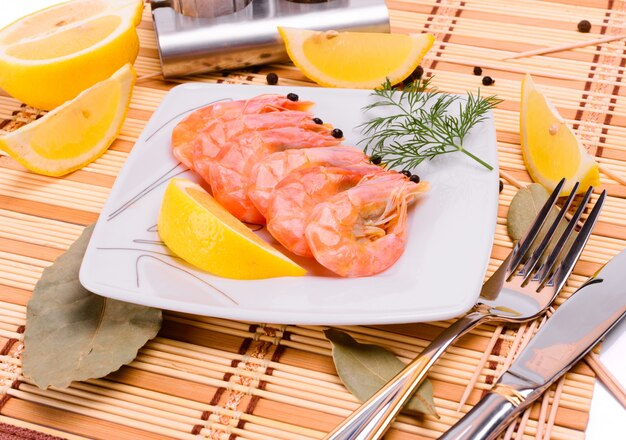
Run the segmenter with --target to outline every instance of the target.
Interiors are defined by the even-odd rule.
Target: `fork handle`
[[[421,354],[412,361],[389,382],[371,397],[329,434],[323,439],[328,440],[372,440],[381,438],[404,405],[425,378],[428,371],[437,359],[444,353],[448,346],[477,325],[489,320],[489,316],[477,311],[469,313],[441,332]]]

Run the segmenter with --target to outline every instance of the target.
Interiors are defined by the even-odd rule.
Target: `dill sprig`
[[[463,143],[466,136],[474,126],[487,118],[487,112],[503,101],[493,96],[482,98],[479,90],[475,96],[469,91],[465,100],[456,95],[441,93],[435,88],[430,86],[430,78],[418,80],[406,85],[402,91],[394,90],[388,79],[380,89],[374,91],[372,95],[379,99],[362,109],[367,112],[377,108],[390,107],[392,111],[388,115],[376,117],[361,125],[361,131],[365,138],[362,142],[366,144],[365,150],[372,156],[379,156],[388,167],[414,168],[423,161],[440,155],[460,151],[492,171],[493,167],[464,148]],[[455,102],[459,107],[459,115],[451,115],[448,111]]]

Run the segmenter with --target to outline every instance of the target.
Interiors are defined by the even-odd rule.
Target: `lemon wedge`
[[[212,274],[228,278],[241,279],[256,279],[286,276],[302,276],[307,272],[260,238],[210,196],[202,187],[187,179],[175,178],[170,181],[165,191],[158,218],[158,231],[161,238],[170,250],[187,262]]]
[[[118,135],[130,103],[131,92],[135,79],[135,73],[131,65],[127,63],[109,78],[96,84],[80,94],[74,99],[49,112],[40,118],[0,137],[0,149],[5,151],[28,169],[37,173],[52,176],[61,176],[84,166],[102,155]]]
[[[140,23],[143,6],[142,0],[75,0],[48,8],[22,18],[0,30],[0,87],[17,99],[33,107],[50,110],[75,97],[82,91],[98,82],[107,78],[126,63],[133,62],[138,54],[139,42],[135,27]]]
[[[564,176],[567,180],[561,196],[569,195],[575,182],[580,181],[579,193],[586,191],[590,185],[597,186],[599,182],[599,169],[598,165],[592,156],[588,154],[579,140],[565,122],[551,102],[536,88],[531,76],[527,74],[522,82],[520,124],[521,145],[524,163],[533,180],[551,191]]]
[[[282,27],[278,27],[279,32],[283,39],[289,56],[293,62],[307,77],[321,85],[333,87],[362,88],[378,88],[388,78],[392,84],[396,84],[409,76],[417,67],[423,57],[433,44],[434,38],[431,34],[408,35],[358,32],[316,31]]]

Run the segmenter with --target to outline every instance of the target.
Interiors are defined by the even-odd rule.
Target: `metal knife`
[[[614,257],[561,305],[540,329],[510,367],[501,377],[491,390],[479,403],[448,431],[439,440],[494,440],[518,414],[526,408],[574,364],[578,361],[626,314],[626,249],[619,254]]]

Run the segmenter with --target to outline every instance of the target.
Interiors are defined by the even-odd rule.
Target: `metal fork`
[[[360,440],[381,438],[400,410],[426,376],[427,372],[434,363],[454,341],[478,325],[490,321],[523,322],[538,317],[550,306],[573,269],[592,231],[606,196],[606,191],[602,192],[580,229],[576,238],[566,252],[564,248],[590,199],[593,188],[589,188],[565,229],[550,252],[549,244],[554,241],[558,225],[565,216],[575,196],[579,183],[575,184],[570,195],[555,219],[548,227],[546,234],[535,249],[531,248],[557,200],[565,182],[564,178],[555,188],[529,228],[499,268],[484,284],[478,301],[468,313],[445,330],[416,358],[326,437],[325,440]]]

